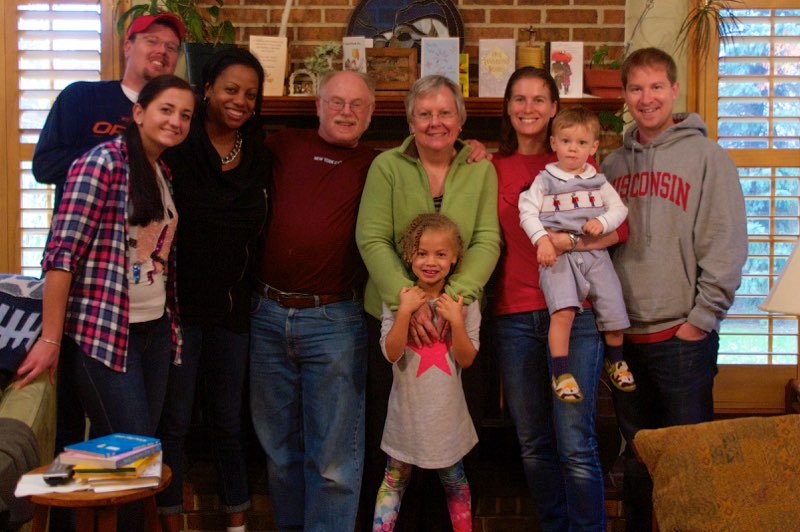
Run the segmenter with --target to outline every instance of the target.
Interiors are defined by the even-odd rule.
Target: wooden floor
[[[518,532],[539,530],[519,461],[512,428],[501,427],[494,429],[483,429],[479,446],[466,460],[466,469],[476,502],[474,510],[474,532]],[[184,490],[186,530],[195,531],[224,530],[224,517],[219,511],[219,499],[216,493],[216,475],[209,452],[197,445],[190,452],[186,484]],[[268,496],[264,458],[255,441],[249,450],[250,478],[253,505],[248,514],[248,531],[276,531],[270,500]],[[620,498],[621,476],[615,465],[606,477],[606,506],[609,532],[621,532],[624,528]],[[441,529],[431,527],[428,532],[435,532]],[[191,438],[196,442],[202,442],[204,438]]]

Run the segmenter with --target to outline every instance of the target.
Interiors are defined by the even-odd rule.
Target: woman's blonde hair
[[[411,263],[419,247],[419,242],[422,235],[425,231],[430,230],[450,232],[456,252],[457,260],[460,260],[463,255],[464,245],[458,226],[451,219],[444,215],[437,213],[423,213],[414,218],[407,227],[401,237],[400,242],[402,256],[407,263]]]

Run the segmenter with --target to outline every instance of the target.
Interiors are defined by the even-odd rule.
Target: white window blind
[[[63,0],[58,2],[17,2],[17,60],[19,80],[19,106],[18,139],[23,148],[19,171],[20,187],[21,262],[23,274],[35,276],[40,275],[40,263],[52,212],[52,194],[51,187],[36,183],[31,171],[31,155],[50,108],[60,90],[76,80],[100,80],[101,58],[101,7],[99,3],[85,0],[81,2]]]

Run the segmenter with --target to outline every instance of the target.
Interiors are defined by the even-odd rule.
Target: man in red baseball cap
[[[135,18],[132,22],[128,30],[127,37],[129,39],[135,34],[145,31],[154,23],[162,24],[172,27],[178,36],[179,40],[183,40],[186,30],[185,25],[177,15],[170,13],[160,13],[156,15],[143,15]]]
[[[175,14],[161,13],[157,15],[143,15],[135,18],[129,29],[124,47],[126,66],[122,81],[123,86],[132,88],[138,93],[147,81],[162,74],[170,74],[174,72],[180,49],[181,42],[185,34],[186,29],[183,23]]]
[[[133,103],[137,100],[139,92],[149,80],[159,75],[174,73],[181,44],[186,28],[179,18],[172,14],[163,13],[137,17],[130,26],[124,46],[126,64],[122,80],[75,82],[64,89],[56,99],[41,132],[33,157],[33,175],[38,182],[56,185],[54,209],[59,205],[68,169],[74,160],[96,145],[117,136],[130,123]],[[60,451],[63,445],[83,440],[85,422],[82,408],[67,378],[58,378],[56,453]]]

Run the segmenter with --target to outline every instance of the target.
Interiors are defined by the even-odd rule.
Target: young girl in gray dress
[[[443,291],[447,277],[454,271],[463,251],[463,244],[457,225],[443,214],[429,213],[420,215],[411,222],[401,241],[403,255],[417,279],[416,286],[401,288],[399,308],[393,313],[384,303],[382,321],[381,346],[385,357],[393,364],[393,381],[381,446],[388,456],[385,475],[377,496],[374,517],[373,531],[390,531],[394,529],[404,491],[411,474],[412,466],[437,470],[445,489],[451,521],[455,531],[472,531],[472,523],[469,485],[464,473],[462,458],[477,442],[477,435],[468,411],[461,383],[461,368],[470,367],[479,349],[480,310],[478,300],[464,307],[463,297],[456,294],[452,297]],[[447,320],[450,331],[445,340],[426,346],[413,345],[408,340],[409,326],[413,313],[425,304],[430,305],[435,321]]]

